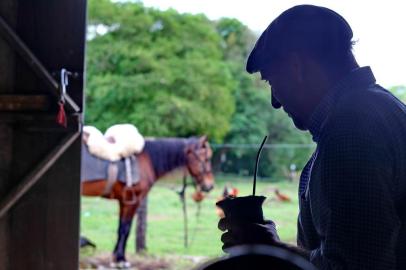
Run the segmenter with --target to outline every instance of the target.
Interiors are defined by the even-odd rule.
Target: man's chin
[[[300,130],[304,131],[308,130],[307,126],[304,124],[303,123],[303,122],[297,119],[293,118],[292,119],[292,120],[296,128]]]

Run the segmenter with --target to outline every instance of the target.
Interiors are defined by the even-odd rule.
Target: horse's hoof
[[[131,267],[131,263],[127,261],[120,261],[118,262],[112,262],[110,263],[110,267],[116,269],[127,269]]]

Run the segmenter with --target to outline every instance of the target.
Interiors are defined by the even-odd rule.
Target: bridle
[[[193,149],[192,148],[188,154],[194,155],[193,156],[197,161],[199,164],[199,172],[195,172],[189,162],[187,162],[187,167],[189,174],[196,180],[194,181],[195,187],[197,183],[202,183],[204,179],[203,177],[208,174],[212,173],[211,167],[209,165],[208,167],[208,162],[209,158],[208,153],[209,152],[207,147],[204,147],[205,150],[203,160],[198,153],[198,151],[204,148],[196,148],[196,144]]]
[[[187,185],[188,185],[187,180],[187,175],[188,173],[196,180],[192,182],[196,190],[200,191],[200,185],[197,183],[202,183],[204,179],[204,175],[212,172],[211,168],[208,168],[207,163],[209,159],[208,153],[208,149],[209,148],[205,147],[206,151],[205,152],[204,159],[202,160],[197,152],[201,148],[197,148],[195,144],[193,149],[189,149],[186,155],[192,154],[195,159],[199,162],[199,172],[203,173],[198,173],[194,172],[189,162],[188,157],[186,157],[187,161],[187,172],[185,169],[183,179],[183,184],[181,190],[178,192],[182,205],[184,224],[184,247],[187,248],[189,244],[188,235],[188,222],[186,202],[185,193]],[[199,202],[195,219],[199,219],[201,207]],[[194,232],[196,232],[196,226]]]

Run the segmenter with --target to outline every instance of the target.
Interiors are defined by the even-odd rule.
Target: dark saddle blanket
[[[82,144],[81,169],[81,181],[91,181],[103,179],[108,179],[108,169],[110,161],[98,158],[90,153],[87,146],[84,144]],[[139,180],[139,168],[137,160],[135,156],[131,160],[131,180],[132,185],[136,184]],[[118,166],[118,173],[117,178],[120,182],[127,183],[126,172],[125,159],[120,160],[115,162]]]

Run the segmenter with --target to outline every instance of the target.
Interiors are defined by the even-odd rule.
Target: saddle
[[[143,137],[135,126],[131,124],[118,124],[112,126],[106,130],[105,134],[103,135],[100,130],[93,126],[83,126],[83,140],[88,149],[91,154],[97,157],[114,162],[124,158],[130,157],[132,155],[141,153],[145,144],[145,141]]]
[[[136,163],[134,155],[141,153],[145,144],[145,140],[134,125],[130,124],[116,124],[107,129],[104,135],[95,127],[91,126],[83,126],[83,141],[87,148],[90,154],[104,160],[110,161],[108,167],[107,183],[103,195],[107,197],[110,193],[118,175],[118,168],[117,161],[124,159],[126,180],[126,187],[123,192],[125,203],[132,204],[136,203],[136,198],[133,192],[128,193],[127,191],[131,191],[131,187],[138,182],[139,178],[133,179],[132,174],[131,163]]]

